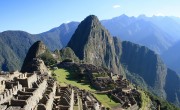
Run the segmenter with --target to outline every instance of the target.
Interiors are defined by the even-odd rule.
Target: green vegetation
[[[125,68],[127,67],[123,67],[126,69],[124,69],[126,76],[127,79],[132,83],[139,86],[140,87],[145,90],[147,90],[148,87],[146,83],[142,77],[135,73],[131,72],[130,72]]]
[[[92,88],[91,88],[89,84],[81,83],[79,83],[75,80],[69,79],[69,72],[66,70],[62,69],[58,69],[53,72],[56,74],[57,81],[59,81],[61,83],[70,84],[77,87],[81,89],[83,89],[93,92],[96,90]]]
[[[178,108],[172,104],[163,99],[161,99],[161,98],[150,93],[146,91],[139,89],[138,90],[138,91],[141,95],[140,102],[141,102],[140,104],[141,110],[150,109],[158,109],[156,108],[160,107],[160,110],[180,110],[180,108]]]
[[[146,92],[139,90],[138,91],[141,95],[141,101],[140,105],[142,110],[145,110],[149,107],[147,106],[151,106],[149,105],[151,100],[150,99],[148,95],[144,93]]]
[[[62,69],[58,69],[53,72],[57,75],[55,75],[57,79],[58,82],[59,80],[60,84],[70,84],[77,87],[81,89],[84,89],[91,92],[105,107],[107,107],[111,108],[115,106],[119,105],[119,103],[117,103],[109,98],[107,95],[103,94],[98,94],[94,93],[96,90],[92,88],[89,84],[83,82],[83,84],[81,81],[81,83],[76,80],[70,79],[69,78],[70,73],[66,70]]]
[[[108,95],[102,94],[94,94],[95,97],[106,107],[110,107],[111,108],[119,105],[120,104],[116,102],[111,99]]]
[[[155,104],[159,103],[160,105],[160,109],[163,110],[180,110],[180,108],[178,108],[172,104],[163,99],[160,98],[148,92],[145,92],[150,98],[153,104]]]
[[[3,71],[1,70],[6,71],[10,71],[18,69],[20,69],[21,62],[14,52],[0,40],[0,45],[1,43],[0,48],[0,71]]]
[[[56,62],[56,61],[48,50],[45,50],[47,51],[39,56],[44,62],[46,66],[50,66],[55,64]]]
[[[108,77],[107,73],[92,73],[93,77],[93,78],[102,77]]]
[[[62,61],[68,59],[70,59],[75,62],[79,62],[79,60],[77,56],[75,54],[71,48],[67,47],[59,51],[60,60]],[[56,53],[58,53],[57,51]]]

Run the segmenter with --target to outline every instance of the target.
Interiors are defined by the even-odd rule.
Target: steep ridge
[[[121,62],[124,66],[130,73],[131,74],[132,73],[131,77],[128,79],[133,79],[134,75],[139,76],[141,77],[139,78],[144,80],[142,81],[137,79],[132,82],[135,82],[137,84],[139,83],[136,81],[140,81],[142,83],[146,82],[145,83],[145,84],[138,85],[142,87],[143,89],[144,87],[140,85],[145,85],[149,86],[146,88],[160,97],[164,98],[180,107],[180,85],[180,77],[173,71],[167,68],[166,66],[161,59],[159,55],[147,48],[146,47],[137,45],[126,41],[122,42],[122,51]]]
[[[120,71],[120,59],[121,49],[121,45],[119,45],[120,41],[116,38],[112,38],[109,33],[101,24],[96,16],[92,15],[86,17],[79,25],[68,44],[67,47],[70,47],[74,52],[80,60],[82,60],[87,63],[96,64],[94,65],[110,68],[112,69],[114,73],[119,73]]]
[[[137,74],[142,77],[151,90],[152,90],[157,94],[160,96],[163,95],[161,96],[165,97],[165,93],[163,89],[165,82],[165,78],[167,73],[167,69],[165,65],[157,54],[154,52],[143,46],[140,46],[136,44],[134,44],[130,42],[125,41],[123,42],[122,43],[122,50],[121,63],[125,65],[130,72]]]
[[[180,76],[177,75],[173,70],[169,69],[168,70],[166,78],[166,81],[164,89],[165,89],[167,96],[167,100],[171,102],[180,107]]]

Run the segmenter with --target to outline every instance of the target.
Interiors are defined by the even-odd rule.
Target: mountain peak
[[[122,14],[120,17],[128,18],[129,17],[125,14]]]
[[[34,58],[36,58],[47,51],[47,48],[42,41],[38,41],[34,43],[30,48],[25,58],[21,71],[24,72],[31,72],[30,68],[30,64],[33,62]]]
[[[116,51],[114,46],[116,45],[114,42],[114,40],[110,35],[108,31],[103,27],[97,17],[93,15],[89,15],[91,16],[86,17],[79,25],[74,34],[69,42],[67,46],[71,48],[79,59],[82,60],[87,63],[94,64],[98,66],[102,66],[112,68],[113,72],[115,73],[119,72],[117,71],[119,65],[118,63],[117,66],[114,62],[115,58],[119,64],[119,60],[117,57],[116,59],[116,53],[119,54],[120,50],[118,52],[118,50]],[[119,46],[118,43],[117,46]]]
[[[94,38],[95,39],[100,38],[102,35],[101,34],[106,33],[107,35],[107,29],[106,31],[104,27],[103,27],[98,19],[95,15],[90,15],[84,19],[79,25],[72,37],[67,46],[73,49],[71,50],[74,50],[75,54],[82,60],[84,56],[84,51],[83,53],[85,45],[90,41],[90,39]],[[103,30],[103,33],[102,32]],[[108,34],[109,36],[109,33]]]
[[[90,15],[86,17],[81,23],[87,26],[91,26],[91,28],[97,27],[95,26],[97,25],[101,25],[101,24],[97,16],[93,15]]]
[[[96,19],[98,20],[98,17],[94,15],[90,15],[85,18],[86,19],[93,19],[91,20]]]

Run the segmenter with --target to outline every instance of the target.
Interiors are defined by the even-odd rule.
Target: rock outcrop
[[[73,61],[74,62],[79,62],[79,58],[77,57],[72,49],[68,47],[64,48],[59,51],[59,55],[57,56],[60,56],[60,60],[63,61],[68,59]]]
[[[87,63],[94,64],[94,65],[106,67],[112,69],[114,73],[119,73],[120,71],[120,60],[121,48],[120,41],[116,38],[111,37],[109,33],[101,24],[97,17],[93,15],[90,15],[81,22],[73,35],[67,46],[71,48],[80,60],[82,60]]]
[[[30,48],[27,54],[22,67],[21,70],[23,72],[27,72],[32,73],[34,71],[40,71],[44,72],[42,71],[47,71],[47,69],[45,65],[43,60],[39,59],[38,57],[44,53],[48,50],[47,47],[42,43],[44,42],[38,41],[34,43]]]

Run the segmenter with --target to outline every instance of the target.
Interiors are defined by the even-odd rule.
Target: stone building
[[[40,73],[42,72],[26,73],[21,73],[17,71],[15,72],[8,73],[2,72],[0,74],[1,79],[0,84],[0,110],[73,110],[76,105],[78,105],[79,109],[84,110],[102,110],[101,104],[89,93],[76,87],[70,86],[71,85],[64,86],[60,86],[52,77],[48,76],[43,76],[45,75]]]

